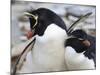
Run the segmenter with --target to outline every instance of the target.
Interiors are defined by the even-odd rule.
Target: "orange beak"
[[[28,31],[26,35],[28,39],[29,39],[33,37],[33,32],[32,31]]]

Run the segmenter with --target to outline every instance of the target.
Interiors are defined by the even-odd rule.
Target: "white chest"
[[[54,24],[53,24],[48,27],[47,28],[43,36],[40,36],[36,35],[36,41],[34,46],[32,50],[32,52],[30,52],[27,56],[26,61],[20,72],[24,73],[37,72],[42,72],[57,71],[62,71],[66,70],[65,59],[65,57],[64,42],[67,37],[66,32],[62,29]]]
[[[38,69],[40,69],[40,71],[55,71],[64,70],[65,68],[64,53],[65,53],[64,46],[64,40],[65,40],[67,36],[66,37],[66,32],[62,29],[57,26],[53,25],[50,25],[46,30],[43,36],[36,36],[36,41],[34,47],[32,51],[32,56],[33,62]]]

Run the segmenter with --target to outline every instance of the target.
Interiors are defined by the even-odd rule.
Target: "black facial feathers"
[[[81,38],[85,40],[86,38],[87,40],[87,36],[86,32],[80,29],[74,31],[70,34],[76,37],[77,38]]]
[[[79,53],[80,53],[86,50],[88,47],[83,44],[81,39],[80,41],[78,38],[71,38],[67,39],[65,43],[65,47],[70,46],[75,49],[76,52]]]

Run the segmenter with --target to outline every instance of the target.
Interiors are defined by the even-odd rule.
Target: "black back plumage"
[[[50,10],[45,8],[39,8],[39,9],[28,12],[35,15],[38,15],[38,22],[35,28],[35,34],[39,34],[37,35],[42,36],[43,35],[45,30],[46,30],[47,26],[48,26],[53,23],[57,25],[63,29],[67,32],[67,29],[65,23],[63,21],[57,14]],[[32,30],[33,22],[32,24],[33,20],[34,19],[30,18],[30,26]]]

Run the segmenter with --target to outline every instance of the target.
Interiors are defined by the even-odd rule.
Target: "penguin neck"
[[[45,31],[43,36],[40,36],[36,35],[36,43],[38,46],[39,47],[43,47],[41,48],[45,47],[51,48],[52,51],[52,48],[56,47],[55,48],[57,47],[58,48],[59,46],[62,47],[64,46],[64,42],[67,37],[66,32],[66,31],[55,24],[52,24],[48,26]],[[55,49],[55,51],[56,50],[58,49]],[[43,49],[41,49],[41,50],[42,50]]]
[[[36,35],[36,38],[38,42],[42,43],[50,41],[56,41],[56,42],[63,41],[66,39],[67,35],[66,36],[66,31],[55,24],[52,24],[48,26],[44,32],[44,35],[40,36]],[[57,41],[57,40],[58,40],[59,41]]]

